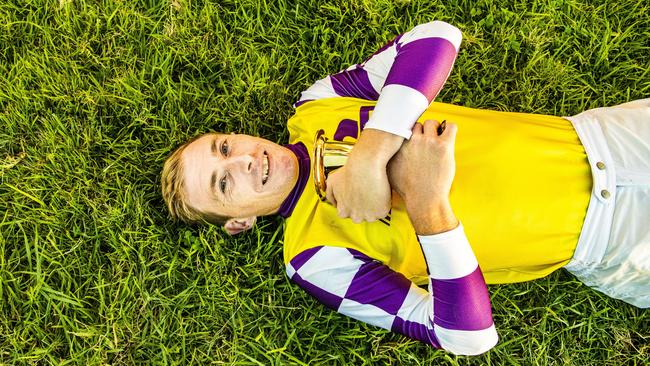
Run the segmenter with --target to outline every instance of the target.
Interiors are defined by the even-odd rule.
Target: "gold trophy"
[[[352,142],[330,141],[324,136],[324,131],[321,129],[316,133],[314,141],[314,153],[313,176],[316,191],[321,201],[326,201],[326,180],[330,172],[331,172],[344,165],[347,160],[348,156],[354,145]]]

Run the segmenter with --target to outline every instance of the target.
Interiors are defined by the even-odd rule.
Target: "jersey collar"
[[[296,184],[288,196],[282,204],[278,212],[280,216],[287,218],[291,215],[308,181],[310,173],[310,160],[307,149],[301,141],[296,144],[286,144],[284,146],[293,152],[297,157],[299,165],[299,176]]]

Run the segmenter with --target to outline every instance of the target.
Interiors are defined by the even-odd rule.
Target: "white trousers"
[[[642,308],[650,308],[650,98],[610,107],[589,110],[568,119],[572,122],[585,148],[592,171],[593,189],[583,229],[573,258],[566,268],[585,284],[610,296]]]

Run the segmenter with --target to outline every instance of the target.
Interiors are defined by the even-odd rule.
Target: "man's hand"
[[[391,204],[391,190],[388,179],[386,168],[388,162],[402,144],[403,138],[383,131],[369,129],[363,131],[361,135],[350,154],[344,166],[329,174],[326,184],[327,188],[326,192],[327,200],[337,207],[339,216],[345,218],[350,217],[354,223],[359,223],[365,221],[374,221],[384,217],[388,214]]]
[[[390,162],[388,169],[391,187],[403,198],[409,216],[418,234],[425,235],[437,233],[450,230],[458,226],[458,221],[452,212],[449,200],[449,195],[455,172],[454,148],[457,131],[457,125],[448,123],[442,134],[438,135],[439,122],[428,120],[423,125],[416,123],[410,140],[404,143],[401,148]]]

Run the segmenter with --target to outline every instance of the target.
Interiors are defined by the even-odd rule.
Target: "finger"
[[[327,184],[326,187],[326,197],[327,201],[331,203],[334,207],[337,207],[337,201],[333,191],[333,185],[331,184]]]
[[[337,206],[337,210],[338,216],[342,218],[346,218],[350,217],[350,215],[347,209],[342,205],[341,206]]]
[[[412,134],[415,135],[422,134],[423,132],[423,127],[421,123],[416,122],[413,127],[412,130]]]
[[[370,222],[368,223],[376,221],[379,219],[377,217],[373,217],[367,216],[369,217],[365,217],[364,216],[363,221]]]
[[[375,221],[380,220],[388,216],[388,210],[387,210],[377,214],[375,216],[368,220],[369,221]]]
[[[389,211],[389,204],[388,207],[382,207],[377,210],[374,211],[367,214],[363,216],[363,221],[372,222],[376,221],[383,218],[387,216]]]
[[[455,141],[458,129],[458,128],[457,124],[451,123],[447,123],[447,125],[445,131],[442,135],[444,139],[451,141]]]
[[[424,129],[423,133],[428,136],[438,136],[437,130],[440,124],[439,125],[438,121],[432,120],[426,120],[424,124]]]

